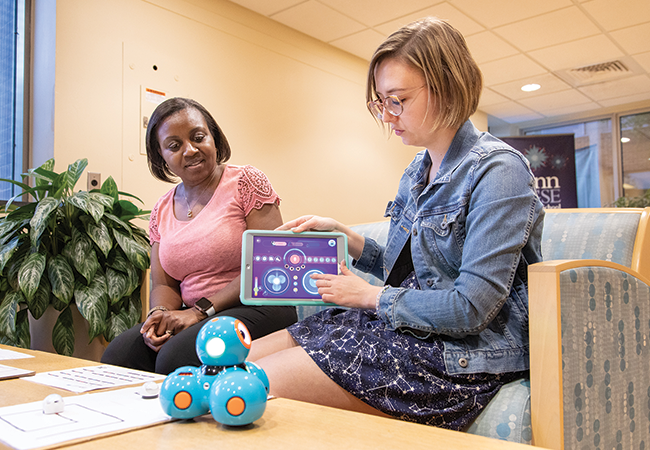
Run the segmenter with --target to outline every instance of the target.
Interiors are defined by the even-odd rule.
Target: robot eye
[[[247,328],[243,322],[236,320],[235,325],[240,340],[244,346],[248,349],[250,349],[252,340],[249,332]]]

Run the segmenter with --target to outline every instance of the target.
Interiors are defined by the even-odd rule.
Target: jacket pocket
[[[422,231],[423,248],[428,248],[437,250],[437,258],[447,263],[449,275],[456,276],[460,267],[464,240],[464,229],[463,208],[455,211],[429,216],[423,219],[421,223]]]

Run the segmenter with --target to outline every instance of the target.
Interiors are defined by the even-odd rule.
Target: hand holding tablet
[[[347,258],[347,237],[344,233],[322,232],[311,232],[295,233],[290,231],[248,230],[243,234],[242,245],[241,286],[241,300],[243,304],[256,305],[304,305],[325,304],[319,294],[315,281],[310,275],[318,273],[338,274],[339,263]]]

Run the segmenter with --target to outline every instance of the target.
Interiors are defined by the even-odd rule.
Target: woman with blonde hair
[[[528,309],[527,266],[542,260],[540,245],[544,211],[535,191],[533,176],[523,155],[489,134],[479,132],[468,119],[476,111],[482,87],[481,74],[461,34],[443,20],[428,18],[409,24],[393,34],[377,49],[370,63],[367,84],[368,107],[375,117],[407,145],[423,148],[404,172],[395,199],[389,202],[384,214],[391,219],[385,248],[332,219],[305,215],[280,227],[298,232],[309,230],[346,232],[354,267],[385,280],[384,288],[370,285],[341,264],[340,275],[315,275],[322,299],[347,308],[331,308],[254,342],[249,359],[256,360],[266,371],[274,395],[460,430],[467,428],[504,384],[528,374]]]

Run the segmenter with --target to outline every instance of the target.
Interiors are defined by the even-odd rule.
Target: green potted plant
[[[23,192],[7,202],[4,217],[0,218],[0,343],[30,348],[30,328],[28,312],[38,320],[50,305],[60,312],[52,330],[52,343],[58,354],[71,355],[74,350],[74,324],[70,307],[74,304],[89,325],[89,342],[101,335],[108,341],[137,323],[141,315],[140,287],[143,274],[150,264],[150,248],[146,231],[130,222],[135,218],[146,218],[150,211],[143,211],[131,202],[120,197],[130,197],[143,203],[139,198],[119,191],[112,177],[106,179],[99,190],[73,192],[74,187],[88,164],[87,158],[78,160],[61,173],[54,173],[54,160],[50,159],[38,168],[31,169],[22,177],[33,178],[33,186],[18,181],[2,179],[22,188]],[[30,194],[36,201],[15,208],[12,202],[24,194]]]
[[[628,197],[624,196],[620,197],[614,202],[614,206],[622,208],[624,207],[631,208],[633,207],[642,208],[650,206],[650,190],[646,190],[641,196],[632,197]]]

